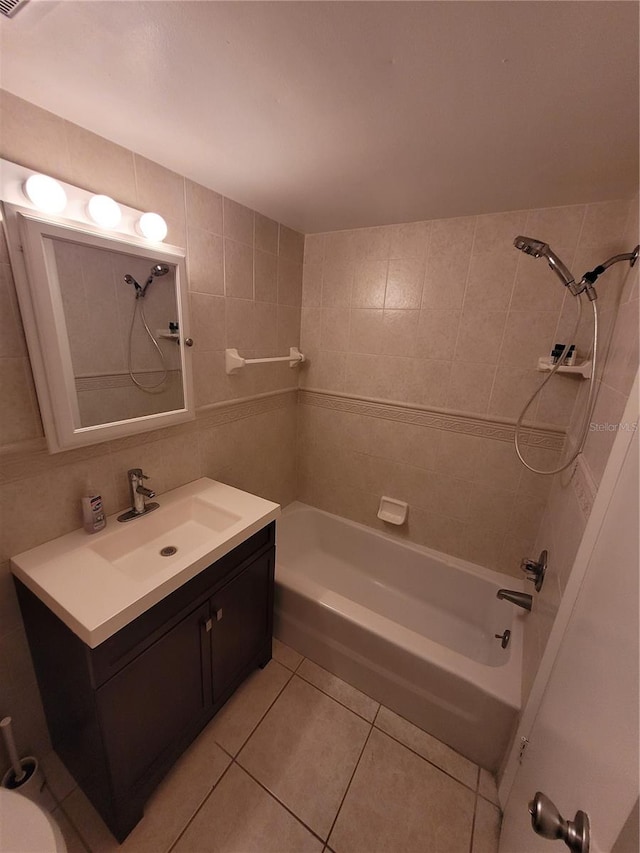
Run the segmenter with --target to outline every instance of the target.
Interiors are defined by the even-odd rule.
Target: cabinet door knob
[[[206,632],[210,632],[212,629],[212,621],[209,617],[208,619],[202,621],[203,627],[204,627]]]
[[[216,610],[215,611],[215,615],[216,621],[221,621],[223,616],[223,610],[224,609],[220,608]]]

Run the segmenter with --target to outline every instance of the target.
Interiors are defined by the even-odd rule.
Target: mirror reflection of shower
[[[129,375],[134,384],[144,392],[151,393],[160,389],[165,384],[168,374],[165,357],[156,339],[149,328],[144,311],[144,297],[149,286],[156,278],[168,274],[170,270],[169,266],[165,264],[156,264],[151,267],[149,275],[144,285],[140,285],[132,275],[128,274],[124,276],[125,283],[135,287],[135,299],[129,331],[127,364]],[[155,384],[143,384],[135,377],[132,366],[132,347],[135,322],[138,312],[144,328],[159,357],[163,374],[162,378]]]
[[[535,258],[544,257],[563,284],[577,299],[577,319],[569,342],[547,376],[526,402],[516,422],[514,441],[516,452],[523,465],[530,470],[539,474],[554,474],[566,470],[584,449],[595,402],[596,376],[598,352],[598,314],[596,304],[597,294],[593,283],[613,264],[627,260],[632,268],[637,261],[640,251],[640,246],[636,246],[632,252],[615,255],[584,274],[577,285],[572,273],[546,242],[535,238],[519,235],[514,239],[514,247]],[[588,396],[576,450],[562,466],[549,471],[544,471],[533,467],[526,462],[522,455],[519,440],[520,432],[526,412],[547,383],[562,366],[569,352],[569,344],[576,339],[582,316],[582,294],[586,294],[592,307],[593,317],[593,332],[591,350],[591,370]]]

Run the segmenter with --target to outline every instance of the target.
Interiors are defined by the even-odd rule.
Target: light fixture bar
[[[105,195],[97,194],[37,172],[7,160],[0,159],[0,199],[21,208],[29,208],[42,213],[52,220],[62,225],[72,223],[89,229],[112,232],[113,236],[124,236],[141,246],[148,242],[157,243],[163,242],[168,232],[167,223],[159,214],[128,207]]]

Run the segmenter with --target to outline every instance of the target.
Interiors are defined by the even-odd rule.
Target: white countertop
[[[109,516],[106,529],[90,536],[80,529],[11,558],[12,572],[70,628],[87,645],[94,648],[280,515],[279,505],[210,479],[203,478],[158,496],[159,509],[126,523],[117,523],[117,515]],[[158,550],[166,545],[177,545],[177,554],[160,558]]]

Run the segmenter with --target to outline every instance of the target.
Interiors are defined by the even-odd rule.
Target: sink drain
[[[174,555],[178,551],[177,547],[173,546],[167,546],[162,548],[159,552],[161,556],[166,557]]]

